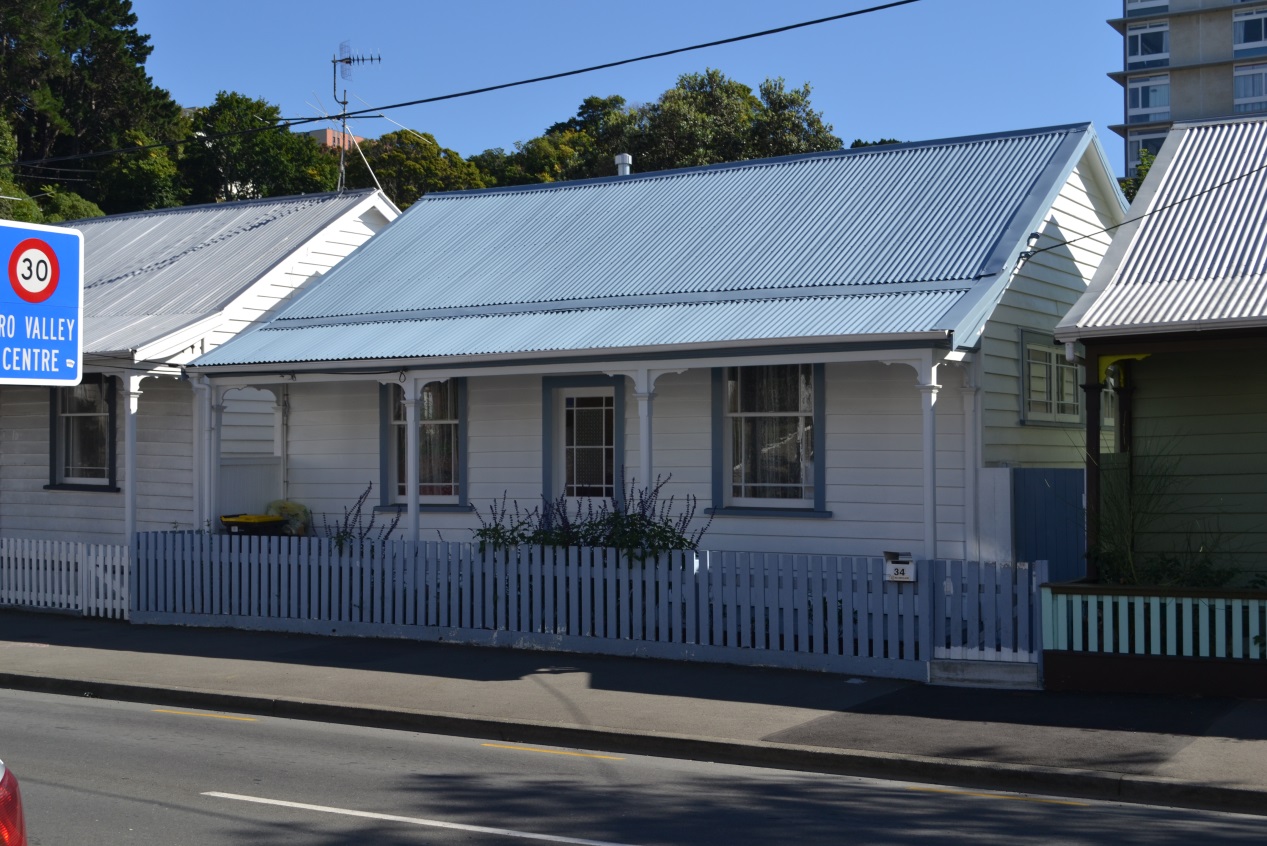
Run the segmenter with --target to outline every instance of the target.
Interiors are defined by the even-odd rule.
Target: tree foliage
[[[29,161],[78,155],[126,146],[129,134],[138,131],[150,137],[167,137],[178,122],[180,109],[166,91],[155,86],[143,66],[152,49],[148,36],[138,32],[130,0],[24,0],[0,6],[0,111],[9,119],[17,144],[17,159]],[[16,178],[58,183],[57,197],[73,189],[92,202],[102,199],[99,173],[109,164],[93,158],[44,167],[26,167],[16,173]]]
[[[764,80],[756,91],[712,68],[703,72],[685,74],[653,103],[631,106],[620,96],[585,98],[574,117],[551,125],[542,136],[517,143],[514,152],[492,149],[469,159],[484,173],[486,183],[508,185],[609,176],[614,174],[614,155],[632,153],[637,171],[651,171],[841,148],[841,141],[810,103],[810,84],[790,89],[782,78]]]
[[[353,152],[349,157],[346,182],[352,187],[373,187],[375,183],[366,167],[366,161],[386,194],[403,210],[428,192],[460,190],[486,187],[479,168],[452,150],[441,147],[432,135],[403,129],[362,144],[365,161]]]
[[[192,136],[185,148],[182,169],[191,201],[196,203],[226,201],[332,190],[337,181],[337,159],[308,136],[291,132],[283,126],[279,128],[280,108],[261,99],[254,99],[240,93],[220,91],[212,105],[195,111],[192,118]]]

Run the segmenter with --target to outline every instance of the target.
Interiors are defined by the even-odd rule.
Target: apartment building
[[[1123,35],[1123,69],[1108,74],[1124,88],[1124,123],[1109,127],[1125,139],[1127,175],[1133,175],[1142,148],[1157,153],[1172,122],[1267,111],[1267,0],[1123,0],[1123,16],[1107,22]]]

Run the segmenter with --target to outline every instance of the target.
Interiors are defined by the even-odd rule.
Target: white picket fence
[[[129,548],[123,545],[92,544],[33,539],[0,538],[0,605],[122,619],[129,617]]]
[[[1035,661],[1033,587],[1012,569],[1002,579],[995,568],[957,562],[918,562],[916,582],[886,581],[882,559],[842,556],[676,551],[642,563],[609,549],[546,549],[528,547],[482,552],[474,544],[387,542],[341,553],[330,540],[177,533],[138,534],[132,617],[134,622],[228,626],[289,631],[389,636],[457,642],[829,670],[924,680],[932,656]]]

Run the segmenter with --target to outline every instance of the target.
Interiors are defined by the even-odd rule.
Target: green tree
[[[384,191],[403,210],[427,193],[487,187],[482,174],[476,165],[465,160],[455,151],[441,147],[432,135],[402,128],[362,145],[365,158]],[[359,156],[352,154],[348,162],[347,183],[354,187],[372,187],[375,183]]]
[[[622,152],[634,155],[634,169],[643,172],[841,148],[841,141],[810,103],[810,84],[788,90],[784,79],[766,79],[757,92],[711,68],[701,73],[685,74],[653,103],[630,107],[620,95],[585,98],[574,117],[551,125],[542,136],[517,143],[515,151],[487,150],[470,160],[481,170],[487,184],[518,184],[610,176],[615,173],[614,156]]]
[[[104,212],[99,206],[75,193],[64,191],[53,185],[42,186],[42,193],[39,200],[43,213],[44,222],[49,224],[104,216]]]
[[[10,168],[0,168],[0,219],[33,223],[37,223],[43,221],[43,214],[37,202],[28,195],[17,183]],[[4,115],[0,112],[0,162],[12,162],[17,156],[17,144],[11,129]]]
[[[289,195],[333,190],[337,183],[337,158],[306,135],[293,133],[280,124],[280,108],[261,99],[253,99],[239,93],[220,91],[212,105],[195,111],[192,117],[192,137],[185,147],[185,155],[181,163],[182,176],[191,201],[199,203]]]
[[[769,157],[841,149],[842,140],[832,133],[833,127],[823,122],[822,114],[813,110],[810,105],[811,86],[807,83],[796,89],[788,90],[782,77],[772,80],[768,79],[761,83],[758,90],[762,107],[757,112],[752,123],[749,154],[754,157]]]
[[[751,137],[755,118],[762,105],[749,87],[728,78],[718,70],[707,68],[703,74],[683,74],[675,87],[663,93],[658,101],[641,108],[637,116],[636,146],[632,151],[638,170],[650,171],[743,160],[752,157]]]
[[[130,0],[24,0],[2,4],[0,11],[0,110],[11,120],[18,147],[18,159],[28,161],[85,154],[124,146],[129,132],[138,130],[151,137],[168,137],[179,119],[179,108],[167,92],[155,86],[143,67],[152,50],[148,36],[138,32]],[[50,167],[28,168],[28,174],[59,183],[61,191],[74,189],[93,201],[101,192],[97,177],[103,164],[94,159],[81,159]]]
[[[1139,153],[1140,158],[1133,177],[1124,177],[1118,181],[1127,200],[1133,202],[1155,160],[1154,154],[1142,146]]]
[[[108,213],[165,208],[181,205],[187,193],[181,185],[179,168],[171,148],[153,147],[153,139],[138,130],[133,130],[126,135],[128,146],[146,148],[113,157],[102,170],[99,179],[100,204]]]

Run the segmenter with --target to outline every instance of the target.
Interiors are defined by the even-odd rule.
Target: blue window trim
[[[474,510],[469,501],[468,418],[467,380],[463,377],[453,377],[456,386],[458,411],[458,499],[456,503],[419,503],[419,513],[467,512]],[[392,421],[392,384],[379,384],[380,502],[375,511],[405,513],[408,509],[407,503],[394,502],[395,484],[391,460]],[[446,381],[442,380],[425,380],[422,384],[432,381]]]
[[[566,377],[542,377],[542,494],[544,499],[554,499],[557,495],[554,486],[555,439],[555,391],[569,389],[612,388],[614,396],[614,467],[616,471],[616,502],[623,502],[625,443],[625,376],[566,376]]]
[[[825,421],[826,391],[825,364],[812,364],[814,399],[812,419],[814,432],[814,503],[812,508],[796,507],[782,508],[775,506],[764,508],[730,506],[726,504],[726,471],[730,464],[724,448],[726,368],[712,368],[712,506],[704,513],[721,516],[804,518],[824,519],[833,516],[826,508],[826,444]]]
[[[50,420],[49,425],[49,483],[44,486],[44,490],[55,490],[112,493],[120,492],[117,477],[117,378],[109,376],[103,376],[108,414],[108,483],[99,485],[57,482],[61,476],[60,423],[60,391],[73,388],[49,387]]]

